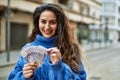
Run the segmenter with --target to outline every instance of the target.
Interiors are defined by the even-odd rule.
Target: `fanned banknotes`
[[[31,62],[37,62],[38,66],[41,66],[45,58],[46,54],[47,53],[46,48],[45,48],[41,46],[30,46],[26,48],[21,51],[21,55],[25,58],[28,63]]]

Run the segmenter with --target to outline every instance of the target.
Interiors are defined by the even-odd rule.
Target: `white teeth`
[[[45,31],[46,35],[47,34],[51,33],[51,31]]]
[[[44,32],[47,34],[51,33],[47,31],[48,32]]]

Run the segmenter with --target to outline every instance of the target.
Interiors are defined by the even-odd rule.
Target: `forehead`
[[[40,18],[47,18],[56,19],[56,16],[54,12],[49,10],[47,10],[43,11],[40,15]]]

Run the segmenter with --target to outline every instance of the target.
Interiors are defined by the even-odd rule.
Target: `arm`
[[[69,66],[65,63],[62,61],[61,54],[59,50],[60,49],[54,48],[51,48],[47,49],[47,50],[50,57],[50,60],[48,60],[49,62],[49,74],[50,80],[72,80],[70,79],[75,80],[86,80],[86,70],[85,72],[84,67],[82,63],[79,68],[76,70],[80,70],[76,72],[78,73],[73,72]],[[55,54],[55,56],[52,55]],[[53,52],[55,53],[50,53]]]
[[[66,80],[70,78],[73,80],[86,80],[86,75],[87,77],[86,72],[84,68],[83,64],[79,67],[80,69],[81,70],[77,73],[73,72],[67,64],[63,64],[65,65],[65,73],[66,71],[65,76],[66,74],[65,79]]]
[[[50,72],[49,77],[52,78],[54,78],[50,80],[86,80],[86,70],[85,72],[84,67],[82,64],[80,68],[82,68],[82,70],[78,73],[73,72],[71,69],[66,63],[62,62],[62,58],[60,61],[54,64],[50,64],[49,62],[50,68]],[[57,78],[58,79],[56,79],[56,78]]]
[[[24,78],[22,70],[25,63],[25,60],[21,57],[23,56],[19,56],[19,59],[15,65],[14,69],[12,70],[8,78],[8,80],[19,80],[17,79],[21,80],[24,80]]]
[[[14,68],[11,72],[8,77],[8,80],[38,80],[35,78],[38,78],[34,75],[30,78],[28,79],[24,77],[23,70],[24,64],[26,64],[27,63],[25,59],[24,59],[20,54],[19,59],[16,64]]]

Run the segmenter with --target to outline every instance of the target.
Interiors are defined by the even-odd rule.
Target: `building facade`
[[[64,10],[70,22],[71,28],[71,29],[75,35],[76,39],[78,40],[81,45],[87,45],[93,41],[96,40],[96,37],[100,38],[99,37],[95,35],[95,33],[100,34],[98,28],[101,22],[100,23],[100,18],[101,2],[98,0],[10,0],[10,36],[10,49],[13,50],[21,49],[21,48],[27,41],[27,40],[31,33],[33,27],[32,20],[32,15],[34,11],[35,8],[40,5],[44,3],[52,3],[59,4]],[[9,0],[1,0],[0,3],[0,51],[5,51],[6,49],[6,40],[7,18],[7,1]],[[96,28],[93,28],[94,27]]]
[[[110,43],[114,43],[113,44],[118,42],[119,40],[120,42],[120,0],[101,0],[102,2],[102,15],[101,13],[102,17],[101,21],[102,19],[102,25],[103,23],[102,28],[103,26],[104,30],[106,30],[107,33],[104,33],[105,39],[103,40],[106,40],[110,42]]]
[[[31,32],[33,26],[32,21],[32,14],[35,8],[36,7],[40,4],[37,3],[36,5],[36,3],[25,0],[10,0],[10,34],[9,32],[10,36],[10,50],[14,50],[21,49],[21,48],[27,41],[27,39]],[[6,45],[7,39],[6,41],[7,37],[7,6],[8,0],[1,0],[0,3],[0,51],[5,51],[7,46],[6,47],[7,43]]]

